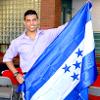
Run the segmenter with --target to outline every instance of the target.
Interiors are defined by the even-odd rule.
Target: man
[[[16,78],[17,80],[20,84],[23,83],[24,80],[23,75],[20,74],[16,69],[13,62],[13,58],[17,55],[19,55],[20,59],[20,68],[21,68],[23,73],[27,73],[31,68],[32,66],[38,58],[43,52],[47,47],[60,33],[67,24],[67,23],[63,25],[58,27],[58,28],[49,29],[45,30],[39,30],[38,25],[39,27],[39,21],[38,16],[36,12],[37,11],[31,10],[29,10],[25,12],[24,16],[24,20],[25,30],[22,34],[22,35],[12,41],[9,47],[4,56],[3,61],[4,62],[5,62],[8,67],[12,72]]]

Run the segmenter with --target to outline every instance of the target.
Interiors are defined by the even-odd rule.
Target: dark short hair
[[[36,16],[38,20],[38,15],[36,11],[34,10],[27,10],[24,14],[24,19],[25,21],[25,17],[28,15],[36,15]]]

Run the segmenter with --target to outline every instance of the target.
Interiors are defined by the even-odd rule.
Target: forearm
[[[17,69],[15,67],[13,62],[11,61],[7,61],[9,62],[5,62],[7,66],[11,71],[13,74],[17,72]]]

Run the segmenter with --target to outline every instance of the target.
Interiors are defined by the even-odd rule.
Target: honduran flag
[[[47,48],[43,53],[32,67],[30,71],[25,75],[25,82],[21,85],[19,86],[19,90],[23,92],[25,100],[87,100],[87,90],[90,85],[95,81],[97,73],[96,67],[95,56],[94,42],[92,25],[91,21],[91,17],[90,10],[92,6],[92,5],[88,0],[83,6],[77,13],[69,22],[67,26],[65,27],[61,33]]]

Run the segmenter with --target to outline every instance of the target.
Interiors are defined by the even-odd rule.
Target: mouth
[[[37,25],[31,25],[33,26],[29,26],[32,28],[37,27]]]

